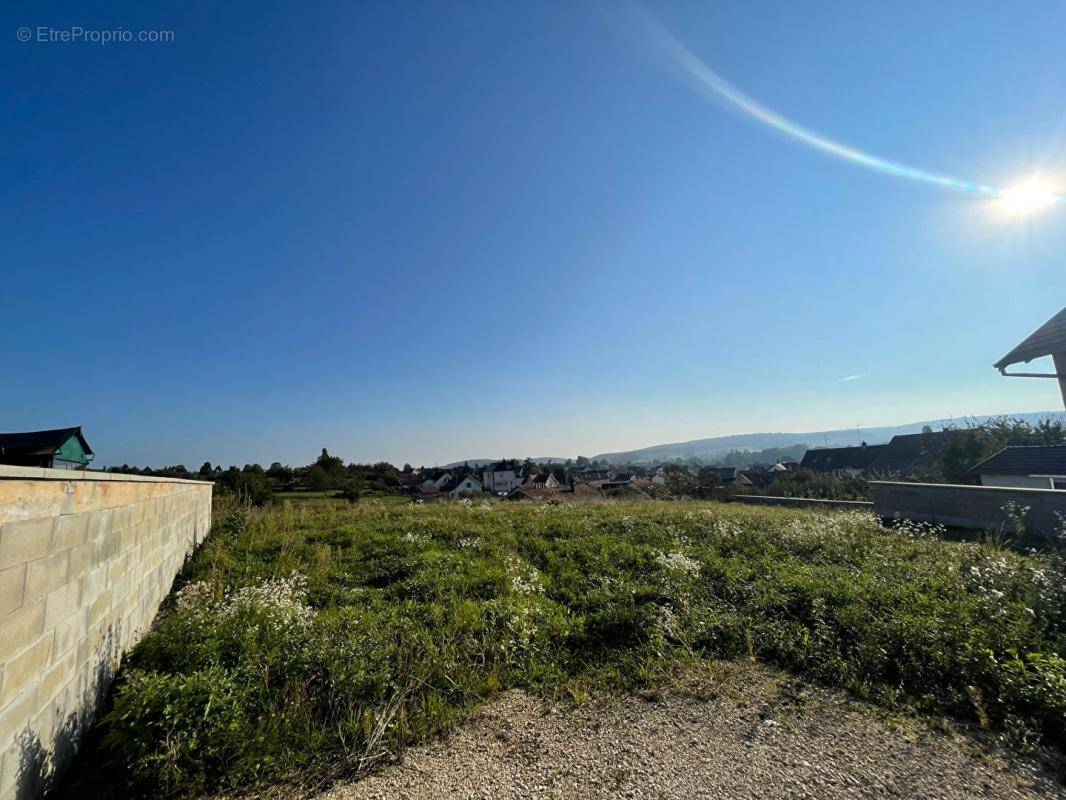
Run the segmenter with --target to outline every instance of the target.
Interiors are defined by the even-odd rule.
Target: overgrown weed
[[[104,747],[91,758],[109,769],[82,783],[85,793],[166,796],[253,785],[262,780],[368,770],[403,747],[451,728],[474,706],[504,689],[524,688],[556,700],[584,702],[594,689],[654,692],[678,667],[717,658],[772,664],[892,708],[978,722],[1009,741],[1063,748],[1066,695],[1066,571],[1060,556],[1020,555],[994,545],[944,542],[925,529],[886,530],[871,516],[857,512],[819,513],[713,504],[640,504],[538,505],[466,503],[403,506],[366,504],[217,510],[215,530],[189,564],[155,626],[125,662],[111,710],[103,719]],[[693,695],[728,691],[743,676],[727,672],[692,686]]]

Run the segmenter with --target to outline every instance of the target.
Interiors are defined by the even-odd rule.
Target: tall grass
[[[644,684],[676,659],[753,656],[886,705],[946,714],[1064,747],[1066,702],[1066,571],[1058,558],[1020,555],[991,546],[940,541],[918,528],[888,533],[870,516],[853,512],[826,514],[730,505],[670,504],[525,505],[471,502],[430,505],[288,506],[263,511],[217,510],[215,530],[192,560],[156,625],[126,661],[94,764],[110,766],[83,784],[102,793],[135,792],[156,796],[251,784],[265,778],[367,769],[385,754],[452,726],[470,707],[506,687],[526,687],[542,693],[583,693],[590,684],[623,687]]]

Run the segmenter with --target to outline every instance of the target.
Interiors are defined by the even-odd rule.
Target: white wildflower
[[[677,574],[682,574],[694,577],[699,574],[701,567],[700,563],[694,559],[678,551],[672,551],[665,553],[661,552],[656,555],[655,561],[664,571]]]

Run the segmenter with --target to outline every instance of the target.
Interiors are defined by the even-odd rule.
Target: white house
[[[477,479],[469,474],[453,486],[449,491],[450,495],[455,498],[475,494],[480,494],[483,490],[483,486]]]
[[[517,464],[501,461],[486,467],[483,474],[483,484],[486,490],[498,495],[503,495],[522,485],[524,474],[523,467]]]
[[[436,477],[428,476],[423,479],[417,486],[422,490],[427,490],[432,487],[441,490],[452,480],[452,473],[445,471]]]
[[[533,486],[545,488],[559,488],[562,484],[551,474],[537,474],[529,477],[524,484],[526,486]]]

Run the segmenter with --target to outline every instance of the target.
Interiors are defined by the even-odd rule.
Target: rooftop
[[[1059,312],[996,363],[994,366],[1001,371],[1014,364],[1026,362],[1058,352],[1066,352],[1066,307]]]
[[[28,432],[0,433],[0,454],[45,455],[54,453],[58,450],[72,437],[76,437],[86,455],[94,455],[82,433],[80,426],[67,428],[44,430]]]
[[[1066,445],[1050,445],[1048,446],[1008,446],[970,469],[968,474],[1035,475],[1066,475]]]

